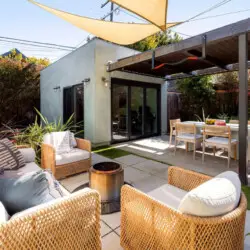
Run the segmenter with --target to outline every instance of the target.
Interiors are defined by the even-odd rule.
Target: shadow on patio
[[[206,162],[202,163],[202,150],[197,148],[196,157],[193,161],[193,155],[191,151],[187,152],[185,150],[184,144],[179,144],[177,148],[176,155],[174,155],[174,145],[169,146],[169,136],[166,135],[162,136],[155,137],[133,141],[128,142],[117,145],[117,147],[129,152],[148,158],[165,163],[169,165],[179,166],[188,169],[214,176],[224,171],[228,170],[227,163],[227,152],[223,152],[222,150],[217,150],[214,157],[212,150],[206,147],[205,161]],[[231,160],[230,170],[238,172],[238,161]],[[250,179],[250,167],[249,169],[249,181]]]

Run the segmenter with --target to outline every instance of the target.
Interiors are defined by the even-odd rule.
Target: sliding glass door
[[[151,88],[147,88],[146,91],[146,96],[145,115],[145,135],[147,135],[156,134],[158,129],[157,126],[158,126],[157,122],[158,118],[158,114],[157,95],[157,89]]]
[[[130,108],[130,112],[129,112],[131,117],[130,122],[131,130],[130,139],[133,139],[141,137],[143,134],[143,102],[144,98],[143,88],[141,87],[135,87],[131,86],[130,90],[131,90]]]
[[[75,124],[77,124],[76,129],[77,130],[83,131],[84,125],[84,88],[83,84],[80,84],[68,87],[67,87],[63,89],[63,120],[65,124],[74,113],[73,119]]]
[[[112,142],[125,141],[159,134],[160,126],[159,128],[160,120],[160,90],[159,85],[156,85],[144,83],[140,83],[118,79],[112,79],[111,89],[112,113],[111,121],[112,137]]]
[[[129,139],[128,134],[128,86],[126,86],[114,84],[113,86],[112,84],[112,130],[113,140],[119,141],[120,140],[125,140]]]

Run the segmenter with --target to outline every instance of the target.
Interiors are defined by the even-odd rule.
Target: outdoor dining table
[[[239,125],[240,124],[233,124],[227,123],[226,125],[230,127],[231,131],[231,135],[233,139],[237,139],[238,141]],[[197,133],[201,133],[201,131],[203,127],[205,124],[204,122],[192,121],[186,121],[182,123],[190,123],[195,124],[197,129]],[[248,152],[247,154],[249,160],[250,158],[250,138],[248,135]],[[248,125],[248,134],[250,134],[250,125]],[[201,146],[200,144],[196,144],[196,148],[200,148]],[[238,160],[238,155],[239,147],[237,147],[237,158]],[[233,155],[234,151],[232,151],[231,157],[233,157]],[[188,148],[189,151],[191,149],[189,145]],[[214,125],[209,125],[212,126]]]

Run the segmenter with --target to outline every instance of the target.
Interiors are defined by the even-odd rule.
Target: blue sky
[[[71,46],[76,46],[82,43],[89,34],[79,29],[30,3],[26,0],[1,0],[0,5],[1,12],[0,19],[0,36],[10,37],[22,39],[53,43]],[[99,18],[109,11],[109,5],[101,10],[100,6],[106,0],[39,0],[40,3],[66,11],[84,16]],[[197,0],[169,0],[168,17],[168,22],[175,21],[183,21],[207,9],[222,0],[211,0],[207,1]],[[192,36],[218,27],[250,17],[250,11],[241,13],[215,18],[186,23],[175,28],[172,30]],[[33,48],[22,45],[13,44],[0,41],[0,54],[7,51],[12,48],[16,47],[28,56],[47,57],[54,61],[66,52],[39,48]],[[223,6],[200,17],[203,17],[241,10],[250,9],[250,0],[230,0],[232,1]],[[114,21],[133,22],[139,22],[138,20],[121,11],[119,14],[114,16]],[[182,37],[187,39],[187,36]]]

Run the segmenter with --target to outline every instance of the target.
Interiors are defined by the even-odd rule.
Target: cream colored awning
[[[167,12],[168,4],[168,0],[109,0],[114,3],[115,3],[123,8],[128,9],[126,10],[130,11],[147,20],[151,23],[154,24],[163,30],[167,29],[166,28]]]
[[[141,40],[160,31],[160,28],[152,24],[127,23],[113,22],[95,19],[90,18],[72,14],[67,12],[62,11],[43,5],[32,0],[29,1],[47,11],[53,14],[90,33],[105,40],[122,45],[127,45],[132,44]],[[170,23],[165,26],[168,28],[176,25],[180,23]]]

